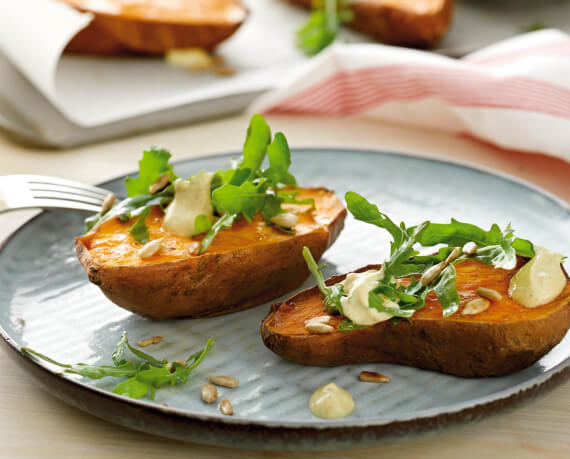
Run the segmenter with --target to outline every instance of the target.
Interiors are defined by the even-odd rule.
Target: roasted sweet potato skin
[[[508,298],[506,288],[515,271],[497,270],[475,261],[466,261],[457,265],[457,286],[462,299],[462,306],[474,296],[477,286],[493,287],[504,295],[500,302],[493,302],[487,311],[473,316],[465,316],[458,313],[445,319],[441,317],[441,307],[434,296],[430,295],[425,307],[414,315],[411,322],[403,321],[396,325],[388,321],[370,327],[342,333],[335,328],[343,317],[335,316],[331,322],[336,331],[325,335],[309,334],[304,328],[304,320],[325,314],[321,295],[316,287],[304,291],[281,304],[274,304],[261,326],[262,340],[268,348],[285,359],[301,364],[323,366],[333,366],[362,363],[397,363],[467,377],[498,376],[515,372],[531,365],[561,341],[570,327],[570,281],[563,292],[552,302],[534,309],[525,308]],[[331,284],[343,280],[345,275],[332,277],[327,283]],[[357,270],[379,269],[377,265]],[[519,259],[519,267],[524,261]]]
[[[87,0],[59,0],[83,12],[88,12],[94,15],[92,22],[72,39],[66,47],[66,52],[77,54],[106,55],[140,54],[153,55],[161,55],[171,49],[180,48],[199,48],[210,50],[233,34],[247,18],[248,11],[239,0],[187,0],[183,2],[173,2],[170,6],[151,0],[141,0],[137,2],[116,0],[103,0],[95,3]]]
[[[224,314],[248,308],[266,302],[299,286],[309,274],[301,254],[303,246],[309,246],[316,257],[320,257],[336,238],[343,227],[346,210],[333,192],[322,188],[301,189],[300,198],[312,197],[315,201],[315,210],[302,210],[294,235],[286,234],[256,219],[250,224],[241,219],[230,229],[220,232],[206,252],[198,255],[197,251],[202,236],[186,238],[165,234],[160,226],[162,215],[158,207],[147,220],[151,239],[165,237],[164,244],[171,250],[141,261],[137,254],[138,246],[128,233],[130,225],[121,223],[117,220],[106,222],[96,231],[75,239],[76,252],[91,282],[99,286],[105,295],[117,305],[151,319],[162,320],[184,317],[202,317]]]
[[[355,0],[349,4],[354,14],[354,19],[348,24],[353,28],[372,37],[376,40],[388,44],[421,48],[431,48],[443,37],[451,23],[453,8],[453,0]],[[311,7],[311,0],[287,0],[293,3],[307,8]]]

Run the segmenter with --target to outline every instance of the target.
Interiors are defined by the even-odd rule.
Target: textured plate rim
[[[453,418],[485,411],[485,407],[496,404],[503,405],[508,401],[518,399],[527,393],[534,393],[551,380],[561,382],[570,376],[570,358],[541,374],[518,384],[494,393],[492,396],[485,396],[453,404],[444,409],[432,408],[394,418],[380,417],[369,419],[345,419],[328,421],[317,419],[311,422],[303,421],[288,421],[254,420],[243,418],[234,418],[221,415],[210,415],[177,408],[163,406],[148,401],[130,399],[95,387],[89,386],[76,379],[64,377],[44,364],[27,357],[1,325],[0,334],[4,343],[12,350],[15,361],[21,364],[27,363],[49,375],[82,391],[157,414],[175,416],[182,421],[196,421],[218,425],[223,428],[245,426],[262,429],[333,431],[343,431],[349,429],[363,429],[378,428],[424,421],[435,421],[440,417]],[[405,157],[449,165],[478,172],[513,183],[548,198],[565,211],[570,212],[570,204],[561,198],[535,184],[507,173],[459,159],[444,157],[429,153],[416,153],[405,151],[388,151],[363,148],[338,148],[326,147],[300,147],[292,148],[292,153],[309,153],[328,152],[340,154],[353,152],[363,154]],[[230,158],[241,155],[238,151],[204,155],[173,161],[175,165],[213,159]],[[0,253],[23,228],[31,224],[46,211],[42,211],[24,222],[7,236],[0,246]],[[131,175],[127,172],[98,183],[97,186],[103,186]],[[64,398],[65,402],[73,404],[71,400]],[[108,418],[108,421],[119,422]]]

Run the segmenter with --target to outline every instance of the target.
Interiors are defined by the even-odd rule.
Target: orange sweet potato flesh
[[[414,314],[411,322],[403,321],[395,326],[389,320],[370,327],[347,332],[338,331],[336,327],[344,317],[334,315],[330,323],[335,329],[332,333],[323,335],[311,334],[304,327],[305,320],[326,314],[321,295],[316,287],[304,291],[281,304],[275,304],[262,324],[261,332],[264,343],[268,348],[285,359],[301,364],[323,366],[378,362],[403,364],[465,377],[505,375],[527,367],[544,355],[562,339],[570,327],[570,281],[554,301],[536,308],[526,308],[509,298],[507,292],[509,283],[516,270],[508,271],[491,267],[476,261],[466,260],[456,265],[458,290],[461,300],[459,313],[443,319],[441,306],[433,293],[428,296],[425,307]],[[481,286],[494,289],[503,294],[501,301],[493,301],[487,310],[475,315],[461,315],[461,310],[467,302],[477,296],[475,290]],[[344,279],[345,275],[332,277],[327,283],[335,283]],[[380,266],[368,266],[359,270],[378,269]],[[518,270],[525,261],[519,258]]]
[[[76,239],[75,246],[80,261],[87,273],[90,281],[98,285],[106,296],[117,305],[151,319],[163,320],[184,317],[200,317],[224,314],[258,305],[277,297],[299,286],[309,274],[301,254],[303,246],[308,246],[316,257],[320,257],[336,238],[343,227],[346,210],[334,193],[323,188],[301,188],[299,199],[314,198],[316,208],[312,210],[308,206],[286,205],[288,211],[297,213],[299,220],[292,235],[266,225],[259,216],[250,223],[241,218],[230,229],[222,230],[203,254],[197,254],[203,235],[187,238],[165,232],[161,227],[163,213],[157,206],[146,220],[151,240],[163,237],[163,250],[148,259],[141,259],[137,253],[141,247],[129,233],[132,222],[122,223],[116,218],[103,223],[98,229]]]
[[[92,22],[72,39],[66,48],[66,52],[78,54],[107,55],[116,55],[134,53],[152,55],[160,55],[171,49],[182,48],[200,48],[209,50],[233,34],[247,18],[249,12],[239,0],[178,0],[174,1],[144,0],[59,0],[83,12],[88,12],[94,15]]]
[[[349,25],[355,29],[372,37],[377,40],[388,44],[421,48],[432,48],[446,32],[451,22],[453,6],[453,0],[355,0],[348,3],[354,14],[354,18]],[[304,7],[309,8],[312,0],[287,0]]]

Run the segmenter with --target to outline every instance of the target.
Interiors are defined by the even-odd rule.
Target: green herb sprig
[[[206,216],[198,216],[195,227],[206,233],[201,243],[200,254],[206,250],[220,231],[232,227],[233,223],[242,218],[251,221],[256,215],[261,214],[267,225],[273,225],[271,218],[283,212],[282,205],[289,203],[314,205],[313,199],[297,200],[298,191],[296,178],[290,173],[291,155],[286,137],[280,131],[272,138],[270,129],[262,115],[256,114],[251,119],[248,129],[241,160],[235,164],[235,168],[218,170],[214,175],[211,185],[212,203],[218,219],[212,224]],[[172,183],[177,177],[169,160],[171,156],[167,150],[155,146],[143,153],[143,157],[139,164],[138,178],[128,177],[125,182],[129,198],[118,203],[103,215],[97,213],[86,220],[87,231],[112,218],[116,217],[125,222],[135,218],[130,230],[132,237],[139,243],[148,243],[149,237],[146,219],[150,214],[153,206],[160,206],[164,210],[174,197],[174,188],[172,184],[154,195],[148,192],[150,185],[160,177],[166,174]],[[266,158],[269,164],[267,168],[262,168]],[[293,187],[293,190],[282,190],[283,186]]]
[[[337,39],[341,25],[353,20],[354,14],[345,0],[313,0],[311,13],[308,19],[296,33],[297,46],[307,55],[312,56],[317,54],[327,47]]]
[[[346,296],[342,284],[338,283],[327,287],[322,271],[323,266],[318,266],[311,253],[309,248],[305,246],[302,251],[303,256],[310,271],[316,280],[319,289],[323,297],[328,312],[332,313],[336,312],[340,314],[343,314],[342,306],[340,301],[342,297]]]
[[[186,383],[192,371],[203,361],[214,345],[214,339],[210,338],[202,349],[192,354],[184,361],[185,365],[175,362],[169,363],[166,359],[160,360],[130,345],[127,332],[123,331],[112,355],[113,365],[92,365],[81,363],[71,365],[58,362],[25,346],[21,349],[24,354],[32,358],[45,361],[65,369],[64,372],[78,375],[92,379],[99,379],[107,377],[127,378],[117,384],[112,391],[117,394],[137,399],[149,394],[152,400],[155,396],[155,390],[168,385],[172,386]],[[124,358],[127,350],[140,359],[139,361],[131,361]]]
[[[447,317],[458,311],[460,298],[457,290],[455,264],[468,258],[499,268],[515,269],[518,255],[528,257],[534,256],[533,246],[530,241],[513,237],[513,231],[509,224],[505,230],[501,230],[496,224],[486,231],[474,225],[452,219],[450,223],[442,224],[426,221],[417,226],[407,227],[403,222],[398,225],[371,203],[359,194],[348,191],[345,196],[348,209],[357,220],[372,224],[388,231],[392,237],[390,256],[383,264],[383,276],[374,289],[369,292],[369,307],[401,319],[409,319],[416,311],[424,306],[428,294],[433,291],[441,304],[443,317]],[[341,300],[345,295],[341,284],[326,286],[320,270],[310,255],[309,249],[305,248],[303,253],[309,268],[316,280],[328,311],[343,314]],[[399,278],[421,275],[437,264],[445,261],[456,247],[461,247],[471,240],[478,245],[477,251],[471,255],[462,254],[450,261],[434,280],[424,285],[417,277],[412,277],[407,285],[397,282]],[[421,255],[416,246],[431,247],[446,243],[433,255]],[[342,330],[349,331],[357,327],[349,321],[343,321]],[[392,301],[386,305],[385,297]]]

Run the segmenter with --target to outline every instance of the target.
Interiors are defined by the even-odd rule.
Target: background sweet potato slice
[[[246,19],[248,12],[239,0],[179,0],[171,2],[152,0],[99,0],[95,2],[88,0],[60,0],[81,11],[93,13],[94,17],[93,21],[70,41],[66,49],[69,53],[107,55],[133,53],[157,55],[175,48],[200,48],[209,50],[233,34]]]
[[[388,44],[424,48],[432,48],[446,32],[451,22],[453,6],[453,0],[354,0],[349,4],[354,13],[354,18],[349,25],[355,29],[372,37],[377,40]],[[287,0],[292,3],[309,8],[312,0]]]

